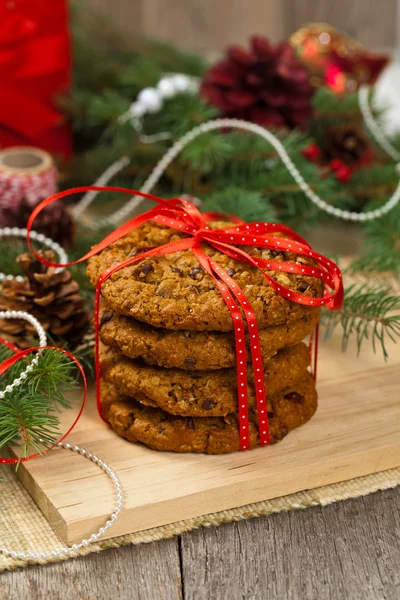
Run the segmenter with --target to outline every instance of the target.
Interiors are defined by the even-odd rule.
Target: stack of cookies
[[[103,284],[100,320],[100,350],[102,405],[103,415],[119,435],[133,442],[140,442],[156,450],[218,454],[239,450],[235,346],[231,315],[213,281],[189,250],[156,258],[146,258],[117,272]],[[271,444],[278,442],[292,430],[310,419],[317,408],[317,396],[313,379],[309,371],[308,347],[302,341],[312,332],[319,318],[319,310],[292,302],[275,293],[257,269],[235,261],[208,246],[203,249],[229,274],[242,289],[253,306],[259,325],[266,387]],[[107,268],[132,256],[137,256],[147,250],[179,239],[185,235],[152,223],[146,223],[89,260],[88,275],[93,285]],[[271,273],[283,286],[313,297],[322,296],[322,286],[318,279],[294,274]],[[252,448],[258,445],[257,411],[251,369],[249,364],[249,395],[250,441]],[[249,247],[244,249],[252,256],[308,264],[309,260],[294,254]],[[214,223],[213,227],[227,227],[228,223]]]

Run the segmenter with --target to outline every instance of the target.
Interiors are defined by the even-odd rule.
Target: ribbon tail
[[[241,307],[248,325],[248,331],[252,360],[252,364],[255,394],[257,406],[258,423],[259,431],[260,445],[266,445],[270,443],[270,434],[268,421],[267,394],[265,386],[263,363],[257,320],[253,309],[249,301],[242,290],[230,276],[210,258],[210,264],[235,296]]]
[[[248,394],[248,380],[246,350],[246,335],[243,318],[239,309],[232,297],[231,292],[241,306],[248,324],[253,367],[256,400],[257,404],[260,445],[267,445],[270,441],[268,422],[268,413],[266,405],[266,396],[261,351],[256,320],[253,309],[242,291],[232,278],[196,245],[192,250],[199,262],[213,278],[227,306],[231,313],[234,327],[237,367],[239,432],[241,449],[250,449]]]

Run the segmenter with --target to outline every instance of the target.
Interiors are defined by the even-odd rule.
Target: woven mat
[[[203,526],[217,526],[221,524],[285,511],[308,508],[312,506],[325,505],[342,500],[363,496],[376,491],[395,487],[400,484],[400,467],[372,475],[354,479],[349,481],[302,492],[229,510],[211,514],[144,531],[107,540],[83,549],[75,555],[80,556],[110,548],[115,548],[124,545],[146,543],[175,536]],[[50,552],[61,548],[62,544],[30,496],[15,478],[10,470],[0,485],[0,545],[16,551],[29,552]],[[59,561],[60,559],[50,559],[34,561],[16,560],[0,554],[0,571],[14,569],[32,564],[42,564]]]

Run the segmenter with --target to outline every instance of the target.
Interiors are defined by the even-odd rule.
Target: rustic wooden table
[[[124,547],[57,564],[3,573],[0,577],[0,598],[6,600],[106,600],[160,600],[257,599],[312,600],[395,600],[400,598],[400,487],[357,499],[336,503],[329,506],[294,511],[213,528],[203,528],[174,539],[144,545]]]

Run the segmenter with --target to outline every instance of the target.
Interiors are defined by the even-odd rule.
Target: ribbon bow
[[[99,276],[96,287],[95,304],[96,374],[98,410],[101,416],[100,394],[99,335],[99,304],[102,284],[118,271],[144,259],[187,250],[191,250],[200,264],[213,280],[232,316],[236,350],[239,428],[241,449],[249,449],[248,382],[246,334],[249,338],[257,407],[260,445],[266,445],[270,441],[261,349],[256,316],[249,301],[234,279],[205,252],[201,245],[206,243],[233,259],[258,269],[276,293],[287,299],[300,304],[317,307],[325,305],[332,309],[340,307],[343,300],[343,286],[340,270],[333,262],[313,250],[307,242],[288,227],[283,225],[261,222],[247,224],[232,216],[227,215],[236,225],[223,229],[212,230],[207,224],[208,220],[227,217],[213,213],[202,213],[188,201],[176,198],[166,201],[155,196],[124,188],[108,186],[90,186],[76,188],[56,194],[44,200],[33,210],[27,226],[28,246],[37,259],[48,266],[59,267],[68,267],[93,257],[114,242],[146,222],[151,221],[178,231],[188,236],[152,249],[113,265]],[[155,202],[157,206],[145,213],[130,220],[108,235],[81,258],[66,264],[54,263],[39,256],[32,247],[30,234],[35,218],[46,206],[60,198],[87,191],[109,191],[141,196]],[[310,276],[321,279],[326,286],[323,298],[314,298],[289,289],[276,281],[266,271],[276,271]],[[290,252],[311,259],[317,266],[257,258],[246,253],[240,246],[254,246],[282,252]],[[276,237],[277,232],[285,237]]]

